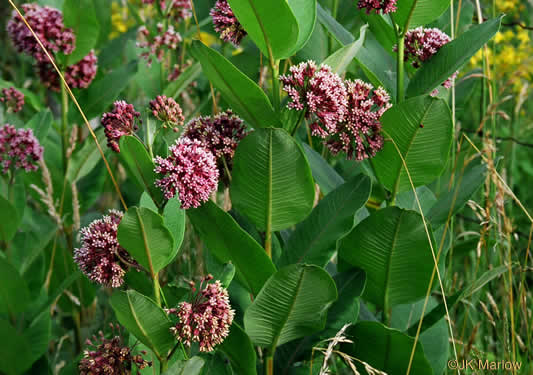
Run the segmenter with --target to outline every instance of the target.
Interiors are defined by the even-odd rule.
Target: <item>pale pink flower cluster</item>
[[[171,97],[167,97],[164,95],[160,95],[162,96],[157,96],[154,100],[150,101],[149,106],[152,112],[153,116],[164,123],[162,127],[171,127],[177,131],[177,126],[183,125],[185,119],[183,115],[183,112],[179,104]]]
[[[97,70],[97,57],[93,51],[92,51],[77,63],[67,67],[64,73],[64,77],[70,87],[75,88],[83,89],[88,87],[96,76]],[[61,83],[59,77],[53,67],[50,63],[40,63],[38,66],[38,70],[40,77],[42,83],[54,91],[59,91]]]
[[[32,129],[17,129],[10,124],[6,124],[0,128],[0,165],[4,174],[11,170],[12,171],[18,170],[35,171],[38,169],[38,163],[42,158],[43,152],[43,148],[33,134]]]
[[[177,308],[167,309],[167,313],[178,317],[178,322],[171,328],[171,332],[175,335],[177,339],[185,345],[189,346],[194,342],[199,343],[199,348],[200,352],[209,352],[213,351],[215,346],[222,343],[229,333],[234,316],[234,312],[231,308],[228,293],[218,280],[213,283],[209,283],[203,288],[204,282],[208,282],[214,278],[210,274],[202,279],[198,293],[192,282],[191,287],[193,295],[190,302],[181,302]]]
[[[15,113],[21,111],[25,103],[25,98],[24,94],[13,87],[1,89],[0,102],[4,104],[7,110]]]
[[[138,126],[137,121],[140,117],[140,113],[136,111],[133,105],[122,100],[114,102],[114,107],[112,111],[107,113],[104,113],[101,119],[101,123],[104,128],[104,131],[107,138],[107,145],[115,152],[120,152],[119,141],[122,136],[131,135],[138,130]]]
[[[130,265],[136,265],[136,263],[125,249],[120,246],[117,239],[117,229],[123,217],[123,213],[116,210],[110,210],[108,214],[99,219],[95,220],[86,227],[81,229],[81,247],[74,250],[74,260],[78,265],[82,272],[92,281],[105,286],[116,288],[121,286],[124,281],[124,276]]]
[[[381,13],[386,14],[397,11],[397,0],[359,0],[358,5],[358,9],[366,9],[366,13],[369,14],[373,11],[377,13]]]
[[[215,31],[219,33],[222,40],[229,42],[237,46],[239,45],[241,41],[247,34],[242,26],[235,16],[227,0],[217,0],[214,7],[211,9],[210,14],[213,20],[213,24]]]
[[[21,6],[24,16],[47,50],[52,53],[61,52],[66,55],[71,54],[75,47],[75,36],[71,29],[64,26],[62,13],[58,10],[47,6],[43,7],[34,3],[28,3]],[[7,31],[14,45],[18,52],[23,52],[34,57],[39,63],[48,62],[46,55],[35,39],[32,34],[16,11],[13,11],[12,16],[7,25]]]
[[[157,23],[157,33],[154,37],[145,26],[140,26],[138,33],[138,39],[137,46],[140,48],[147,49],[141,55],[141,57],[145,58],[150,66],[152,62],[152,54],[156,57],[158,61],[162,61],[166,51],[173,51],[177,49],[179,44],[182,40],[180,33],[176,31],[172,25],[170,25],[165,29],[162,23]]]
[[[154,160],[156,165],[155,172],[161,174],[162,178],[156,180],[155,185],[161,188],[164,194],[165,198],[170,199],[177,195],[183,209],[188,209],[192,207],[199,207],[203,202],[207,201],[212,193],[217,189],[219,177],[216,160],[213,154],[197,140],[193,140],[186,138],[180,138],[175,144],[169,147],[169,156],[165,159],[158,155]]]

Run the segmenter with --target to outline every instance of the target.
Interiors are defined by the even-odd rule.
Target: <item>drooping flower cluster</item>
[[[88,87],[96,76],[97,70],[97,57],[93,50],[90,53],[77,63],[72,65],[68,66],[64,73],[64,77],[70,87],[83,89]],[[58,75],[50,63],[45,62],[38,64],[38,70],[41,81],[44,85],[54,91],[59,91],[61,83]]]
[[[81,229],[81,247],[74,250],[74,260],[78,265],[82,272],[92,281],[105,286],[116,288],[121,286],[124,281],[124,276],[129,267],[133,265],[137,265],[127,251],[119,245],[117,238],[117,230],[123,216],[122,212],[115,210],[111,210],[100,219],[95,220],[86,227]]]
[[[383,141],[380,119],[384,112],[390,108],[390,97],[382,87],[375,89],[372,85],[359,80],[351,81],[344,81],[326,65],[322,65],[318,68],[312,60],[292,67],[289,75],[279,77],[289,98],[288,108],[303,112],[307,118],[311,120],[310,128],[313,135],[323,139],[324,143],[334,155],[341,151],[345,152],[348,159],[355,159],[360,161],[374,156],[383,146]]]
[[[164,123],[163,126],[165,128],[170,127],[177,131],[177,126],[183,125],[184,121],[183,111],[178,103],[171,97],[167,97],[164,95],[160,95],[162,96],[157,96],[154,100],[150,101],[149,105],[153,115],[155,117]]]
[[[397,5],[396,7],[397,0],[359,0],[358,5],[358,9],[366,9],[366,13],[369,14],[373,11],[377,13],[381,13],[386,14],[397,11]]]
[[[98,337],[93,335],[92,339],[85,341],[88,348],[84,350],[83,357],[80,361],[78,368],[80,375],[114,375],[131,374],[133,365],[137,366],[137,374],[140,374],[139,370],[141,370],[152,365],[152,363],[144,360],[142,356],[146,354],[145,350],[141,352],[142,355],[133,355],[132,348],[124,345],[119,326],[115,326],[111,324],[114,336],[109,339],[105,337],[102,331],[98,332]]]
[[[24,16],[47,50],[51,53],[61,52],[67,55],[71,53],[75,47],[75,36],[72,30],[64,26],[62,13],[58,10],[47,6],[42,7],[34,3],[28,3],[21,6],[24,12]],[[7,28],[8,33],[14,45],[18,52],[23,52],[33,57],[39,62],[47,62],[48,60],[44,52],[37,42],[16,11],[13,11],[12,16],[8,23]]]
[[[4,103],[7,110],[15,113],[21,111],[25,103],[25,95],[13,87],[12,87],[2,89],[0,97],[0,102]]]
[[[192,297],[191,302],[181,302],[177,308],[169,309],[166,310],[168,314],[176,316],[179,321],[170,329],[176,338],[186,346],[190,346],[192,342],[199,342],[200,352],[212,352],[215,346],[223,342],[228,335],[234,316],[234,310],[231,309],[228,293],[218,280],[213,283],[207,283],[214,278],[209,274],[201,280],[198,293],[192,282],[191,283]],[[204,281],[208,284],[203,289]]]
[[[410,60],[413,67],[418,68],[425,62],[438,52],[438,50],[451,41],[451,39],[447,34],[436,28],[427,28],[420,27],[408,31],[405,36],[405,43],[404,60],[409,61]],[[447,79],[442,85],[446,88],[450,88],[458,73],[456,71],[452,76]],[[395,46],[395,51],[397,51],[397,46]]]
[[[227,0],[217,0],[214,7],[211,9],[210,14],[213,20],[214,29],[219,33],[222,40],[226,41],[238,46],[243,38],[247,35],[247,33],[235,16]]]
[[[343,121],[347,111],[347,96],[346,89],[342,80],[336,73],[333,73],[330,67],[326,65],[317,66],[313,61],[306,61],[290,68],[290,74],[280,77],[280,80],[283,84],[283,90],[288,93],[290,100],[288,107],[300,111],[305,110],[307,119],[314,115],[312,124],[310,125],[313,135],[324,138],[330,133],[335,131],[337,123]]]
[[[348,98],[348,112],[343,122],[339,122],[335,131],[327,141],[326,144],[332,153],[336,154],[342,151],[346,154],[348,159],[354,159],[360,161],[375,156],[378,151],[382,149],[384,141],[381,131],[381,126],[380,119],[384,112],[391,107],[390,98],[386,91],[381,87],[375,90],[373,86],[360,80],[350,81],[349,79],[346,83]]]
[[[165,31],[162,23],[157,23],[157,35],[153,36],[145,26],[140,27],[138,33],[138,39],[137,46],[147,50],[140,55],[147,60],[149,65],[152,63],[151,55],[155,55],[158,61],[162,61],[163,58],[166,51],[172,51],[177,49],[179,43],[183,40],[178,31],[177,33],[171,24]]]
[[[38,163],[42,158],[43,152],[43,148],[33,134],[32,129],[17,129],[10,124],[6,124],[0,128],[0,164],[2,169],[2,173],[6,174],[9,170],[13,171],[17,170],[34,171],[38,169]]]
[[[112,111],[107,113],[104,113],[101,119],[101,123],[104,128],[104,131],[107,138],[107,145],[116,152],[120,152],[119,141],[122,136],[131,135],[138,130],[137,120],[140,116],[140,113],[136,111],[133,105],[122,100],[114,102],[114,107]]]
[[[166,159],[158,156],[154,159],[156,165],[155,172],[164,176],[160,179],[156,180],[155,185],[161,188],[166,198],[171,200],[177,193],[183,209],[200,206],[201,203],[207,201],[212,193],[217,189],[219,173],[214,155],[197,140],[191,140],[187,138],[180,138],[175,144],[169,147],[169,155]]]

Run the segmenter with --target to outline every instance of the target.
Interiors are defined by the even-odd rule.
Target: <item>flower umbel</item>
[[[13,87],[11,87],[2,89],[0,97],[0,102],[4,103],[8,111],[11,111],[15,113],[21,111],[25,103],[25,95]]]
[[[166,198],[171,200],[177,193],[183,209],[187,209],[193,207],[198,207],[204,202],[208,200],[212,192],[216,190],[218,185],[219,173],[214,155],[197,140],[191,140],[187,138],[181,138],[173,145],[169,147],[169,155],[166,159],[158,156],[154,159],[156,165],[155,172],[164,176],[160,179],[156,180],[155,185],[161,188]]]
[[[210,274],[201,280],[198,293],[192,281],[191,283],[192,297],[190,302],[181,302],[178,307],[166,310],[169,315],[173,315],[177,317],[179,321],[170,329],[176,338],[186,346],[190,346],[192,342],[198,342],[200,347],[200,352],[209,352],[213,351],[215,346],[223,342],[228,335],[234,316],[234,310],[231,309],[228,293],[219,280],[213,283],[209,283],[213,278]],[[207,283],[204,288],[204,283]]]
[[[113,331],[113,337],[108,339],[104,335],[102,331],[98,331],[98,337],[93,335],[92,339],[88,339],[86,342],[87,347],[84,351],[84,355],[79,364],[78,368],[81,375],[90,375],[105,374],[114,375],[131,374],[133,364],[139,371],[153,364],[147,361],[140,355],[134,355],[130,347],[124,346],[123,339],[120,333],[120,327],[110,324]],[[144,351],[140,354],[147,355]],[[141,374],[138,370],[136,374]]]
[[[137,264],[131,257],[127,251],[119,245],[117,238],[117,230],[123,216],[122,212],[115,210],[110,210],[108,214],[94,221],[86,227],[81,229],[81,247],[74,250],[74,260],[78,265],[83,273],[92,281],[107,286],[115,288],[120,287],[124,281],[123,277],[130,266],[136,266]]]
[[[183,111],[178,103],[171,97],[167,97],[164,95],[160,96],[157,96],[154,100],[150,101],[149,105],[153,115],[159,120],[163,122],[163,127],[171,127],[177,130],[177,126],[183,125],[184,121]]]
[[[397,11],[397,5],[396,7],[397,0],[359,0],[358,5],[358,9],[366,9],[366,13],[369,14],[373,11],[377,13],[381,13],[386,14]]]
[[[34,3],[28,3],[21,6],[24,12],[24,16],[27,21],[41,41],[46,49],[52,53],[62,52],[67,55],[71,53],[75,47],[75,36],[72,30],[64,26],[62,13],[58,10],[47,6],[42,7]],[[48,60],[44,52],[35,39],[32,34],[16,11],[13,11],[12,16],[7,25],[7,31],[14,45],[18,52],[23,52],[33,57],[39,62],[47,62]]]
[[[97,57],[93,51],[92,51],[77,63],[67,67],[64,73],[64,77],[70,87],[83,89],[88,87],[96,76],[97,70]],[[41,80],[45,86],[55,91],[59,91],[61,83],[59,77],[51,64],[47,62],[43,63],[39,63],[37,67]]]
[[[390,98],[387,92],[381,87],[375,90],[373,86],[360,80],[351,81],[349,79],[346,83],[348,98],[348,111],[343,122],[339,122],[335,130],[326,142],[327,146],[334,155],[341,151],[346,153],[348,159],[354,159],[360,161],[375,156],[378,151],[383,147],[383,137],[381,134],[381,126],[380,119],[384,112],[391,107]]]
[[[213,24],[216,31],[219,33],[222,40],[229,42],[237,46],[239,45],[241,41],[247,34],[242,26],[235,16],[227,0],[217,0],[214,7],[211,9],[210,14],[213,20]]]
[[[140,116],[140,113],[135,110],[132,104],[129,104],[122,100],[114,102],[114,109],[110,112],[104,113],[101,119],[101,123],[104,128],[105,134],[108,140],[107,145],[116,152],[120,152],[119,141],[122,136],[131,135],[138,129],[137,120]]]
[[[330,67],[326,65],[322,65],[318,68],[313,61],[307,61],[291,67],[289,75],[281,76],[280,80],[283,84],[283,90],[288,93],[290,100],[287,108],[305,112],[306,118],[315,117],[310,127],[313,135],[324,138],[330,133],[335,131],[337,123],[344,120],[347,113],[347,98],[346,89],[342,80],[336,73],[333,73]]]
[[[0,164],[4,174],[11,170],[13,171],[22,169],[26,171],[34,171],[38,169],[38,163],[42,158],[43,148],[35,137],[31,129],[17,129],[10,124],[6,124],[0,128]]]
[[[153,36],[145,26],[140,27],[138,33],[138,39],[137,46],[147,50],[141,54],[141,57],[145,58],[150,66],[152,62],[151,55],[155,55],[156,59],[161,62],[166,51],[172,51],[177,49],[179,43],[183,40],[178,31],[177,33],[171,24],[165,31],[162,23],[157,23],[157,35]]]

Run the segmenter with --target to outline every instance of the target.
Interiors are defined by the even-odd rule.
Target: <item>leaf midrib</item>
[[[149,246],[145,228],[138,208],[135,208],[135,210],[138,220],[143,240],[144,247],[147,258],[152,279],[155,279],[156,274],[155,273],[153,265]]]
[[[390,276],[392,265],[392,258],[395,250],[399,232],[404,211],[401,211],[397,221],[391,245],[391,250],[387,259],[387,271],[385,277],[384,289],[383,308],[390,308],[389,303],[389,288]]]
[[[125,293],[127,294],[128,306],[129,304],[131,314],[134,319],[137,326],[143,335],[150,344],[151,347],[158,359],[161,359],[161,355],[155,345],[153,341],[145,330],[143,326],[139,320],[132,304],[129,293]]]

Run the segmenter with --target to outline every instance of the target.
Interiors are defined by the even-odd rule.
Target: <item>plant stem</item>
[[[272,80],[273,102],[274,108],[277,113],[279,113],[281,105],[280,93],[279,72],[279,66],[280,60],[274,60],[271,50],[269,48],[269,57],[270,67],[272,74]]]
[[[61,84],[61,112],[62,116],[61,131],[62,142],[63,160],[63,164],[64,170],[66,173],[67,165],[67,154],[66,156],[68,145],[67,125],[68,123],[68,97],[66,89],[64,84]]]
[[[264,364],[264,374],[267,375],[273,375],[274,373],[274,357],[275,349],[267,349]]]
[[[168,370],[168,361],[166,359],[162,359],[161,361],[160,359],[160,374],[162,374],[166,371]]]
[[[160,285],[159,282],[159,273],[156,273],[154,276],[153,280],[154,294],[155,299],[158,306],[161,307]]]
[[[397,103],[401,103],[404,99],[405,95],[404,88],[404,75],[405,71],[404,66],[404,56],[405,44],[404,46],[405,34],[403,33],[399,35],[398,40],[397,69]]]

